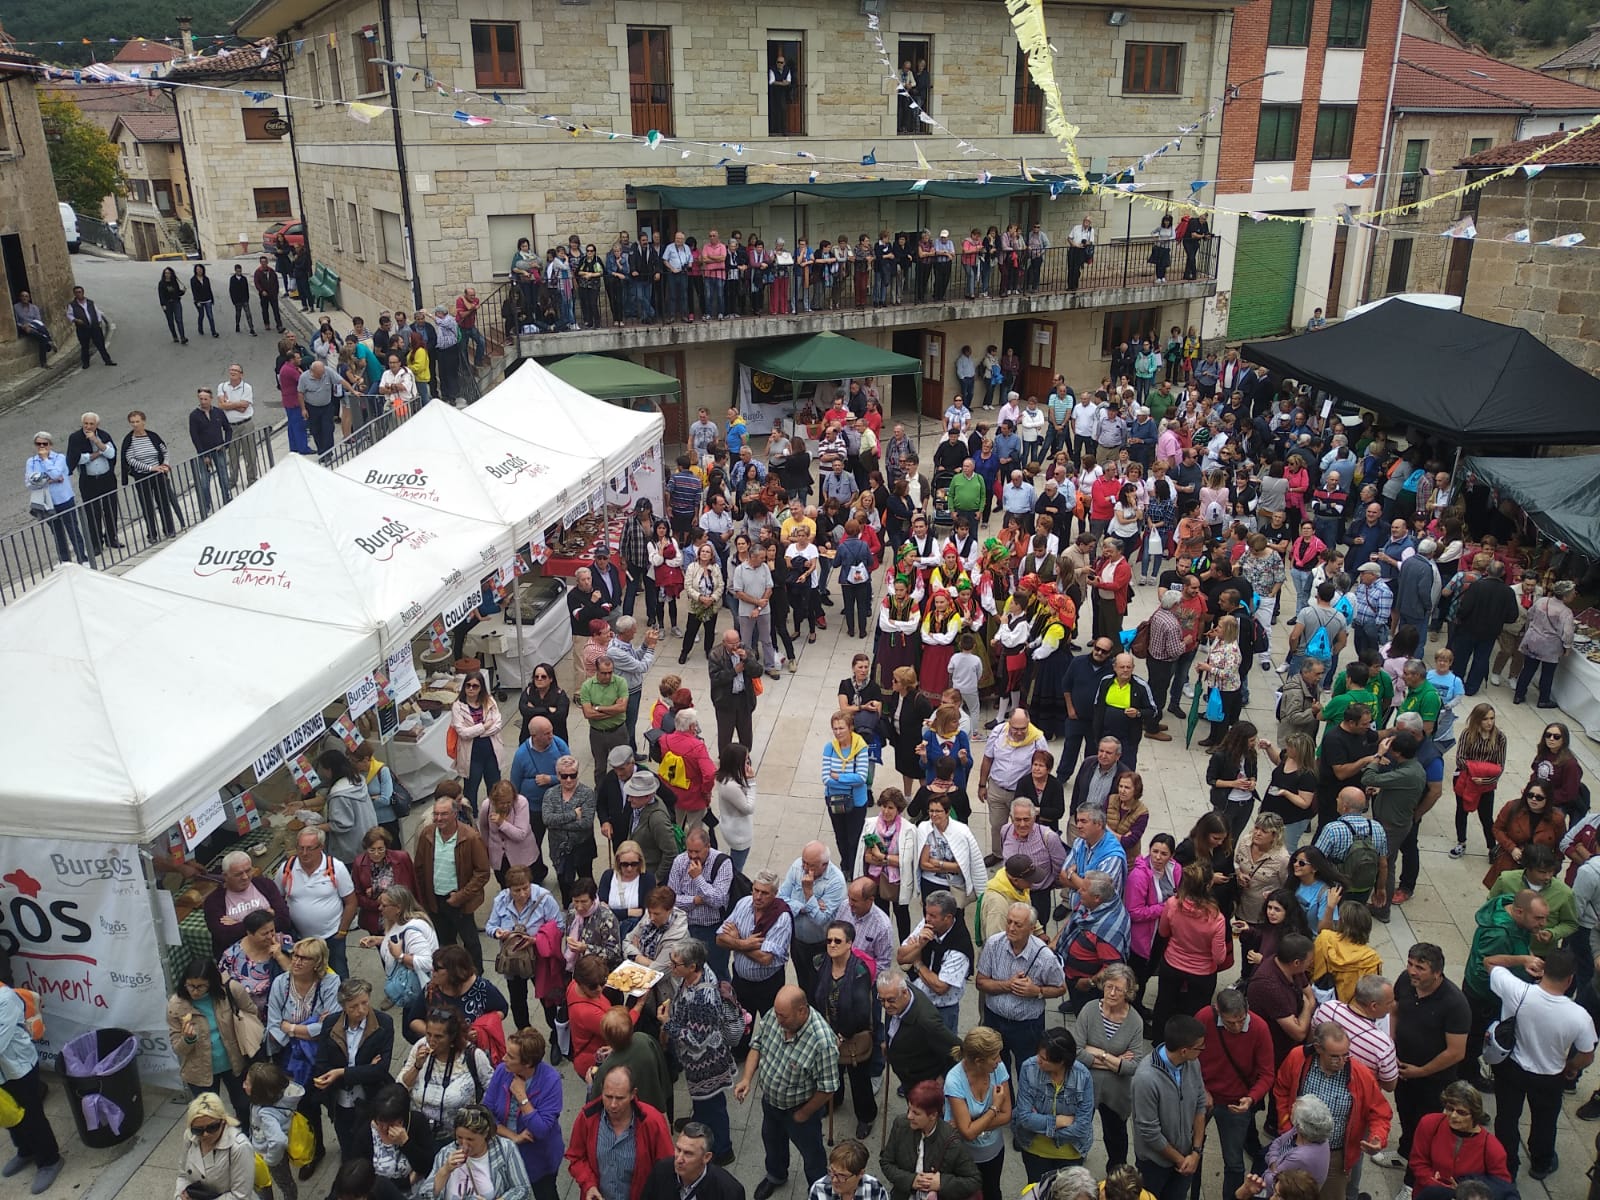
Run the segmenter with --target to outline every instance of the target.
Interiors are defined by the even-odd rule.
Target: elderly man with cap
[[[620,609],[624,596],[624,583],[620,570],[613,559],[609,545],[603,538],[595,548],[591,570],[593,587],[601,593],[601,600],[607,607],[608,612]]]
[[[1376,650],[1389,639],[1393,630],[1393,595],[1388,584],[1381,579],[1383,568],[1377,561],[1367,561],[1357,568],[1357,583],[1349,594],[1353,607],[1353,626],[1355,647],[1358,654],[1370,649]]]
[[[659,778],[647,768],[637,767],[623,785],[623,793],[627,806],[627,825],[625,829],[613,828],[613,841],[631,840],[640,845],[644,861],[644,873],[662,878],[678,852],[672,817],[661,797]]]
[[[635,775],[637,767],[635,756],[627,746],[617,745],[609,751],[607,759],[607,773],[596,793],[596,813],[602,835],[609,841],[613,857],[621,842],[626,840],[632,821],[625,792],[626,783]]]

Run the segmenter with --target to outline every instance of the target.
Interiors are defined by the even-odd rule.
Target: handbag
[[[385,978],[384,994],[393,1004],[402,1008],[410,1004],[421,995],[422,986],[416,972],[411,968],[404,965],[402,956],[406,953],[404,932],[401,937],[402,947],[401,956],[392,959]]]
[[[855,808],[853,792],[826,792],[825,797],[825,805],[827,812],[831,815],[845,815]]]
[[[1146,555],[1150,557],[1159,557],[1165,555],[1165,547],[1163,535],[1159,530],[1152,529],[1148,535],[1145,546]]]
[[[841,1035],[837,1039],[838,1043],[840,1066],[846,1068],[852,1068],[865,1062],[871,1057],[874,1047],[871,1031],[861,1031],[847,1037]]]
[[[265,1026],[253,1003],[243,1007],[236,1007],[233,1012],[235,1035],[240,1050],[247,1062],[255,1060],[265,1042]]]
[[[524,938],[521,944],[514,948],[509,944],[510,938],[501,942],[494,962],[495,970],[508,979],[528,979],[533,977],[535,966],[535,960],[531,939]],[[525,934],[525,927],[518,923],[513,930],[514,934]]]
[[[6,1088],[0,1087],[0,1128],[14,1128],[20,1123],[24,1115],[23,1108]]]
[[[40,519],[50,516],[55,507],[47,487],[29,488],[29,508],[30,516]]]

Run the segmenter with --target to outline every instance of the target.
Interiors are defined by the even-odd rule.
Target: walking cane
[[[892,1076],[892,1068],[886,1059],[885,1063],[883,1096],[881,1104],[880,1155],[886,1145],[887,1129],[889,1118],[889,1099],[891,1092],[890,1087]]]
[[[827,1140],[827,1145],[831,1148],[834,1144],[834,1127],[835,1105],[834,1098],[830,1096],[828,1103]]]

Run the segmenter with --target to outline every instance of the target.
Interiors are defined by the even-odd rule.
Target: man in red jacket
[[[1244,992],[1232,987],[1218,991],[1213,1004],[1202,1009],[1196,1018],[1208,1032],[1199,1060],[1204,1087],[1210,1096],[1224,1163],[1223,1196],[1232,1196],[1246,1179],[1245,1153],[1257,1154],[1261,1144],[1254,1122],[1253,1107],[1264,1101],[1273,1084],[1274,1068],[1272,1041],[1267,1021],[1250,1012]]]
[[[565,1156],[571,1176],[578,1185],[580,1200],[620,1200],[625,1193],[629,1200],[639,1200],[655,1162],[674,1157],[673,1140],[662,1112],[638,1099],[630,1068],[623,1066],[606,1073],[599,1098],[584,1105],[575,1119]],[[618,1163],[626,1156],[615,1153],[619,1144],[631,1139],[633,1150],[631,1171],[624,1172]]]
[[[1301,1095],[1314,1095],[1325,1102],[1335,1117],[1333,1133],[1329,1140],[1330,1155],[1328,1176],[1322,1191],[1322,1197],[1343,1197],[1353,1174],[1358,1179],[1363,1153],[1375,1153],[1386,1146],[1393,1111],[1370,1069],[1349,1056],[1349,1035],[1334,1022],[1325,1022],[1312,1031],[1312,1045],[1294,1048],[1280,1066],[1273,1088],[1280,1133],[1290,1128],[1293,1103]]]

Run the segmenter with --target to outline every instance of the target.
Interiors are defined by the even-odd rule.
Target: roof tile
[[[1501,145],[1464,159],[1457,165],[1463,169],[1500,168],[1520,163],[1536,150],[1571,135],[1569,131],[1552,133]],[[1580,166],[1600,166],[1600,127],[1582,133],[1560,148],[1537,160],[1538,165],[1545,167]]]
[[[1402,38],[1392,106],[1397,110],[1461,109],[1499,111],[1588,111],[1600,113],[1600,90],[1573,83],[1471,52],[1408,35]]]

